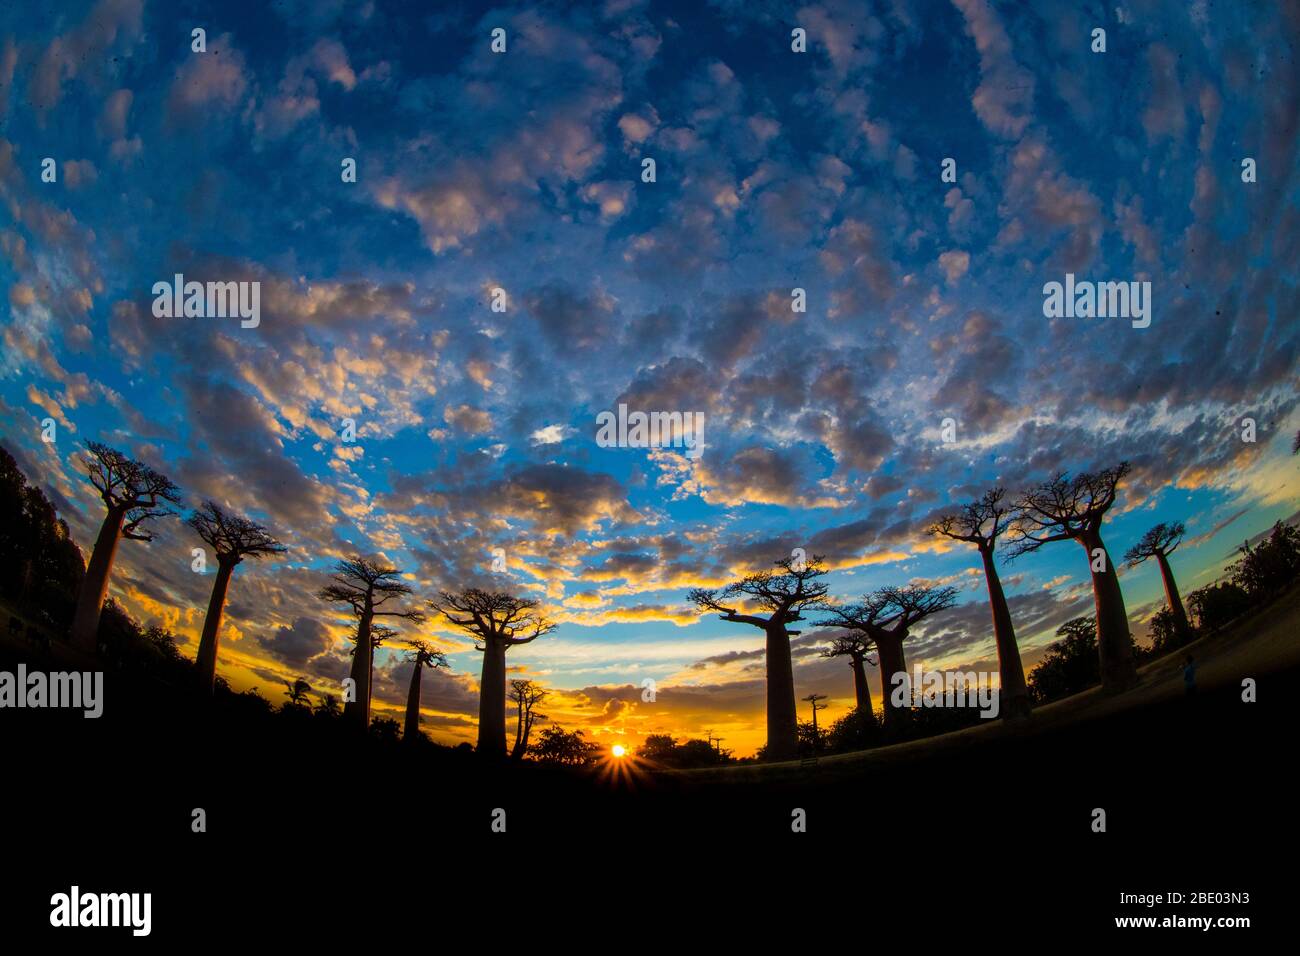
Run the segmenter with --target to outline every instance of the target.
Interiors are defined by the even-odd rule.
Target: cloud
[[[318,620],[301,616],[294,619],[291,626],[282,625],[273,633],[256,638],[257,643],[277,660],[294,668],[302,669],[312,661],[324,654],[333,646],[333,640],[328,629]]]
[[[82,21],[67,32],[54,37],[38,59],[28,83],[28,98],[41,115],[58,107],[63,96],[65,84],[80,77],[90,83],[96,74],[82,74],[86,63],[99,63],[110,50],[129,48],[142,33],[142,0],[99,0]]]
[[[969,253],[961,250],[952,250],[942,253],[939,257],[939,265],[948,283],[953,284],[968,271],[970,260]]]
[[[249,82],[243,55],[232,44],[231,34],[226,33],[208,41],[207,53],[192,53],[178,71],[167,98],[165,109],[169,122],[179,125],[196,125],[213,115],[233,112],[243,101]]]
[[[560,443],[574,431],[568,425],[554,424],[536,430],[530,435],[530,439],[534,444],[543,445]]]
[[[493,424],[491,414],[484,410],[475,408],[468,405],[448,406],[444,411],[444,420],[458,430],[471,434],[483,434],[491,431]]]
[[[1012,43],[994,9],[984,0],[953,0],[966,20],[966,30],[974,41],[979,55],[981,80],[971,100],[975,113],[991,132],[1008,139],[1018,139],[1029,125],[1035,85],[1034,77],[1018,64],[1013,54]]]

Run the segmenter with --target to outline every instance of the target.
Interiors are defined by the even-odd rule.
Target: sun
[[[620,788],[635,788],[636,783],[642,772],[641,762],[627,742],[611,743],[603,752],[596,763],[598,774],[604,782]]]

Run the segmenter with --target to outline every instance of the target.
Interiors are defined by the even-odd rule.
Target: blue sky
[[[107,0],[54,5],[52,16],[0,13],[0,282],[4,285],[3,442],[50,492],[86,547],[101,516],[75,459],[86,439],[118,445],[166,470],[195,502],[207,496],[269,522],[293,548],[282,563],[240,567],[232,592],[220,671],[240,687],[304,674],[323,691],[347,673],[347,625],[311,596],[332,560],[357,550],[382,553],[408,571],[417,592],[504,581],[489,570],[493,547],[506,550],[509,586],[542,599],[561,625],[554,635],[512,653],[512,666],[556,689],[551,716],[602,738],[719,730],[745,752],[762,741],[762,637],[687,609],[687,588],[720,583],[802,547],[829,558],[836,597],[915,579],[959,584],[963,603],[913,639],[912,658],[938,665],[990,666],[993,642],[975,552],[937,547],[922,531],[939,510],[984,491],[1129,459],[1135,467],[1104,535],[1116,558],[1154,521],[1186,520],[1190,532],[1173,564],[1185,591],[1214,579],[1235,544],[1297,511],[1297,345],[1297,14],[1283,5],[1221,10],[1204,4],[770,3],[455,5],[374,3],[170,4]],[[211,581],[190,571],[191,538],[175,520],[149,545],[122,546],[113,591],[144,619],[166,622],[193,647]],[[1091,608],[1082,550],[1064,543],[1002,566],[1021,643],[1031,664],[1061,622]],[[706,413],[706,451],[696,462],[676,450],[597,448],[594,416],[617,406]],[[1069,273],[1097,281],[1151,281],[1152,321],[1044,318],[1042,286]],[[180,272],[190,279],[261,282],[262,320],[154,318],[151,286]],[[448,742],[472,735],[479,654],[451,631],[428,625],[454,665],[426,693],[426,730]],[[832,718],[852,703],[848,668],[820,658],[809,630],[795,643],[797,689],[829,694]],[[1122,577],[1135,632],[1162,601],[1156,569],[1145,566]],[[380,707],[398,707],[410,665],[380,654]],[[640,700],[643,677],[661,685],[653,705]],[[807,30],[808,53],[791,52],[793,28]],[[59,422],[55,443],[40,441],[43,418]],[[357,421],[358,442],[338,438],[345,417]],[[57,182],[41,182],[43,158],[57,160]],[[806,290],[807,312],[791,311],[791,289]],[[343,158],[357,160],[357,182],[341,181]],[[1093,28],[1106,29],[1106,53],[1091,52]],[[506,312],[490,310],[491,289],[506,290]],[[495,27],[506,29],[506,53],[489,49]],[[1244,417],[1257,421],[1257,442],[1241,441]],[[641,182],[643,158],[656,160],[656,182]],[[1241,181],[1245,157],[1256,160],[1257,182]],[[191,50],[192,29],[206,30],[206,52]],[[943,419],[956,421],[957,442],[941,441]]]

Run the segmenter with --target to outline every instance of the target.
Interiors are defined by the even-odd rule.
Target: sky
[[[0,438],[89,549],[103,512],[77,461],[88,440],[123,448],[174,478],[191,507],[206,497],[267,523],[291,548],[284,558],[240,565],[230,591],[218,674],[281,701],[282,681],[303,675],[323,694],[347,675],[352,622],[314,596],[340,556],[377,553],[402,569],[419,600],[474,585],[540,599],[558,629],[507,656],[512,675],[544,683],[550,720],[606,743],[715,734],[740,756],[764,742],[763,632],[694,611],[685,593],[767,567],[796,548],[826,556],[832,598],[848,601],[885,584],[956,584],[960,605],[926,622],[908,643],[909,661],[934,669],[998,669],[978,553],[924,534],[936,515],[999,484],[1015,491],[1056,474],[1133,463],[1102,533],[1115,560],[1156,521],[1184,520],[1188,532],[1172,563],[1184,593],[1218,578],[1237,544],[1297,512],[1298,348],[1300,13],[1294,4],[930,2],[437,4],[373,2],[183,3],[103,0],[0,10]],[[150,544],[122,542],[110,592],[144,623],[163,623],[193,655],[213,576],[190,570],[195,536],[173,517]],[[999,565],[1027,668],[1066,620],[1092,611],[1085,553],[1063,542]],[[400,631],[443,647],[451,667],[424,676],[423,729],[444,744],[474,739],[480,655],[466,636],[433,621]],[[1150,323],[1044,315],[1044,284],[1077,279],[1151,283]],[[596,415],[618,408],[705,414],[703,451],[598,446]],[[260,282],[260,319],[154,316],[152,287],[180,273],[190,280]],[[797,695],[827,694],[823,723],[853,706],[851,671],[818,651],[827,634],[807,626],[793,641]],[[410,672],[397,642],[376,654],[376,708],[399,716]],[[1135,635],[1164,599],[1151,561],[1120,578]]]

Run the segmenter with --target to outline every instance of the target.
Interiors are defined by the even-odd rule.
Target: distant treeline
[[[0,592],[12,603],[31,610],[36,625],[60,633],[67,632],[85,571],[85,562],[64,521],[41,489],[28,483],[9,452],[0,446]]]

